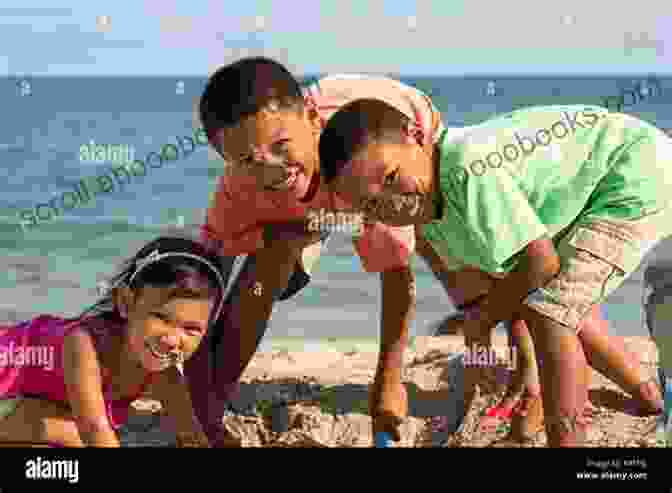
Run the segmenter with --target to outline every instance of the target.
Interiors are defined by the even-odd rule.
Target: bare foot
[[[511,422],[511,430],[508,439],[523,442],[531,440],[535,435],[544,430],[545,420],[543,407],[543,403],[540,392],[535,393],[527,390],[524,398],[522,398],[514,412]],[[586,403],[581,414],[577,420],[577,428],[580,436],[585,438],[586,428],[593,423],[594,416],[598,413],[598,409],[588,400]]]
[[[657,378],[653,378],[640,384],[632,397],[633,412],[641,416],[654,416],[662,413],[664,409],[664,404]]]

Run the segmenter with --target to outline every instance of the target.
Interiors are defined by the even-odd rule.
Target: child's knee
[[[556,337],[561,336],[577,337],[577,331],[576,327],[560,321],[551,314],[548,314],[534,306],[525,306],[519,311],[519,316],[526,325],[531,338],[534,342],[538,354],[549,348],[548,344]]]

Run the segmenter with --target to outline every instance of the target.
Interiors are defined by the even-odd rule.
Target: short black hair
[[[272,101],[277,102],[280,107],[287,108],[292,107],[303,108],[303,97],[300,84],[287,68],[272,59],[261,57],[248,57],[220,68],[209,78],[199,103],[199,116],[209,141],[212,142],[215,132],[221,129],[233,126],[246,117],[257,113],[264,108]]]
[[[394,107],[380,100],[374,99],[360,99],[349,103],[332,115],[320,136],[319,145],[320,171],[326,183],[333,181],[341,172],[343,168],[355,155],[373,141],[392,143],[403,143],[404,130],[409,126],[410,118]]]

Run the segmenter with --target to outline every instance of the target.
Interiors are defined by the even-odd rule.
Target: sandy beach
[[[373,377],[377,354],[373,352],[327,350],[323,351],[302,351],[274,350],[257,354],[245,372],[238,393],[225,414],[223,423],[232,447],[371,447],[372,443],[370,418],[367,414],[368,386]],[[461,355],[464,351],[463,338],[455,336],[416,337],[407,354],[404,378],[409,397],[409,417],[403,428],[403,438],[397,447],[545,447],[547,438],[543,432],[524,444],[509,441],[507,424],[490,430],[480,429],[479,418],[485,409],[498,401],[505,389],[510,373],[504,368],[484,368],[478,397],[463,420],[463,367]],[[613,383],[593,371],[590,399],[594,409],[586,447],[658,447],[653,433],[654,417],[637,417],[628,412],[628,396]],[[160,403],[152,400],[150,394],[134,403],[132,415],[122,434],[123,446],[171,447],[176,442],[162,418]],[[656,350],[650,339],[642,337],[625,337],[627,347],[639,355],[645,371],[653,377],[656,370]],[[508,350],[505,339],[496,339],[495,349],[504,356]]]

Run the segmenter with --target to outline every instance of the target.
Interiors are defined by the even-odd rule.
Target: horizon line
[[[498,79],[517,78],[586,78],[635,77],[639,78],[646,77],[672,77],[672,71],[668,72],[616,72],[594,73],[589,72],[579,73],[568,72],[556,73],[521,72],[517,73],[495,72],[479,72],[459,74],[435,73],[402,73],[386,71],[334,71],[330,72],[307,72],[294,75],[298,78],[321,77],[345,74],[360,75],[371,75],[386,76],[396,78],[480,78]],[[19,73],[15,74],[0,74],[0,78],[9,79],[42,78],[162,78],[208,78],[211,74],[82,74],[44,74]]]

